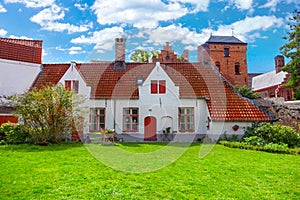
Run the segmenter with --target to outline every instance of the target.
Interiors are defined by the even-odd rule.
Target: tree
[[[288,87],[292,88],[294,93],[294,99],[300,100],[300,11],[294,9],[293,16],[289,19],[290,21],[288,25],[290,30],[287,34],[289,35],[283,38],[289,41],[289,42],[281,47],[280,48],[282,54],[286,57],[291,59],[289,63],[288,63],[283,67],[283,71],[290,73],[290,78],[288,82],[285,86]]]
[[[244,86],[238,87],[240,86],[235,86],[235,90],[241,95],[244,97],[251,99],[255,99],[259,97],[259,93],[253,92],[250,87]]]
[[[54,87],[47,86],[39,90],[35,88],[21,96],[14,96],[11,98],[13,106],[16,108],[16,113],[19,117],[24,123],[29,130],[29,138],[30,142],[34,143],[45,142],[56,143],[60,142],[70,136],[73,128],[75,119],[79,116],[79,111],[76,107],[83,101],[75,95],[73,91],[66,90],[63,85],[53,86]]]
[[[150,53],[145,50],[139,49],[137,50],[135,50],[132,54],[130,58],[132,61],[137,62],[149,62],[152,57],[155,56],[157,57],[160,52],[161,51],[154,51],[150,52]]]

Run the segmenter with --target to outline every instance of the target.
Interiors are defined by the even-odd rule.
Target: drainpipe
[[[114,124],[113,125],[113,129],[116,130],[115,127],[116,129],[116,99],[114,99],[114,106],[113,110],[114,108],[113,113],[114,116],[113,117]]]

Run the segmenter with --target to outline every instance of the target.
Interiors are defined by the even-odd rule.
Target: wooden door
[[[156,133],[156,118],[154,117],[146,117],[144,120],[144,141],[155,141],[157,140]]]

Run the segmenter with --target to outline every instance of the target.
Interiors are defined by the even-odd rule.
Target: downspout
[[[113,107],[114,111],[113,109],[113,116],[114,114],[113,118],[114,124],[113,125],[113,129],[116,130],[116,99],[114,99],[114,109]]]

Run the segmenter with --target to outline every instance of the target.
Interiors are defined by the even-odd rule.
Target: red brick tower
[[[247,43],[245,43],[233,36],[211,36],[208,41],[204,44],[198,47],[198,62],[201,62],[205,64],[210,64],[216,68],[223,76],[228,82],[234,86],[236,85],[241,86],[248,86],[248,80],[247,59],[246,55],[247,51]]]

